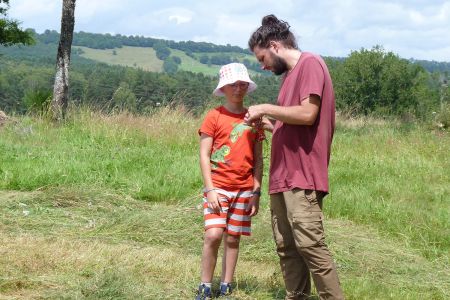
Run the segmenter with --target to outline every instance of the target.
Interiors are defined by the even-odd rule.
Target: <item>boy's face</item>
[[[225,95],[228,100],[234,102],[242,102],[245,95],[246,95],[248,89],[249,83],[247,82],[241,81],[237,81],[232,84],[224,85],[226,86],[222,87],[222,91]]]

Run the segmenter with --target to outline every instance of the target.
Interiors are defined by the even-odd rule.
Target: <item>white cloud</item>
[[[435,0],[319,0],[313,1],[295,0],[230,0],[225,3],[205,0],[166,0],[162,1],[122,0],[77,0],[75,12],[76,16],[75,30],[80,31],[104,33],[111,32],[127,35],[139,35],[165,38],[175,40],[192,40],[235,45],[246,47],[249,36],[260,24],[263,16],[272,13],[281,19],[288,21],[303,50],[317,52],[322,55],[345,56],[352,50],[358,50],[362,47],[369,48],[378,44],[406,58],[429,59],[450,61],[450,53],[448,46],[450,35],[450,0],[443,1]],[[16,0],[11,2],[10,16],[23,22],[23,27],[31,27],[41,32],[46,29],[60,29],[61,0]]]
[[[179,15],[172,15],[168,17],[169,21],[170,21],[174,20],[177,24],[178,25],[185,23],[187,23],[191,21],[193,19],[190,17]]]
[[[14,16],[19,19],[38,18],[44,15],[55,14],[53,13],[57,12],[61,13],[62,1],[48,0],[34,1],[19,0],[15,1],[10,1],[10,9],[9,14]]]

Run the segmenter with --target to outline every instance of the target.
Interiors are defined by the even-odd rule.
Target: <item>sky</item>
[[[299,0],[229,0],[225,1],[189,0],[77,0],[75,11],[75,32],[108,33],[112,34],[135,35],[181,41],[201,41],[224,45],[229,44],[247,48],[248,37],[261,25],[261,18],[268,14],[275,14],[279,19],[289,22],[301,50],[313,52],[325,56],[345,57],[361,48],[370,49],[376,45],[382,45],[386,51],[391,51],[403,58],[409,58],[450,62],[450,1],[422,0],[317,0],[313,1]],[[47,29],[60,31],[62,0],[10,0],[9,18],[21,21],[21,28],[33,28],[40,33]]]

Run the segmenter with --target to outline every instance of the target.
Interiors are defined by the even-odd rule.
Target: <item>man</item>
[[[335,124],[335,101],[331,78],[325,63],[319,56],[299,50],[288,23],[277,19],[274,15],[268,15],[262,19],[262,25],[252,35],[249,40],[249,47],[264,69],[283,76],[278,98],[278,105],[265,104],[250,106],[246,118],[247,123],[252,124],[262,117],[266,116],[275,121],[271,122],[266,118],[263,119],[265,128],[273,132],[269,188],[270,193],[273,231],[287,292],[286,299],[307,299],[311,292],[310,272],[316,286],[320,299],[344,299],[334,262],[324,240],[322,201],[328,190],[328,167],[331,145]]]

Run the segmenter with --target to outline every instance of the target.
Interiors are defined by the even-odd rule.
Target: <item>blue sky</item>
[[[77,0],[75,12],[76,16],[75,31],[132,35],[161,38],[179,41],[183,40],[204,41],[219,44],[228,44],[246,47],[249,36],[259,26],[263,16],[272,13],[281,19],[289,22],[301,49],[327,56],[348,56],[352,50],[369,49],[376,45],[380,45],[404,58],[412,58],[450,62],[450,1],[420,0],[392,0],[388,1],[374,0],[318,0],[314,1],[298,0],[230,0],[226,1],[186,0],[168,0],[162,1],[146,0]],[[33,28],[42,33],[46,29],[54,29],[59,31],[62,0],[10,0],[9,17],[22,21],[22,28]]]

